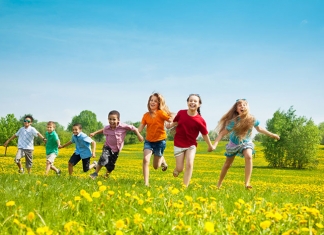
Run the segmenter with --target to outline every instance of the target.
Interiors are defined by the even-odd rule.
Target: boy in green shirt
[[[55,171],[57,175],[60,175],[61,172],[62,171],[54,166],[54,161],[58,154],[58,148],[60,145],[60,141],[58,136],[55,130],[56,125],[55,124],[53,121],[49,121],[47,124],[47,128],[46,137],[45,142],[46,140],[46,157],[47,159],[46,164],[46,168],[45,175],[48,175],[50,169],[51,169]]]

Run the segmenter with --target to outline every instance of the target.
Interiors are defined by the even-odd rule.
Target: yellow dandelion
[[[152,214],[152,208],[150,207],[142,209],[148,214],[150,214],[148,215]]]
[[[115,234],[116,235],[123,235],[123,232],[119,230],[117,230]]]
[[[115,222],[117,223],[115,225],[117,229],[123,229],[125,226],[125,224],[123,220],[119,220]]]
[[[109,190],[108,193],[108,195],[112,196],[116,193],[113,191]]]
[[[150,197],[151,196],[151,192],[149,191],[147,191],[147,196]]]
[[[188,202],[192,202],[193,200],[194,199],[190,196],[187,196],[186,194],[185,198]]]
[[[53,231],[48,228],[50,227],[45,226],[43,227],[41,227],[37,228],[36,233],[39,234],[44,234],[49,235],[53,233]]]
[[[206,222],[204,226],[204,231],[208,233],[212,233],[215,232],[214,225],[212,222]]]
[[[156,213],[159,214],[157,215],[164,216],[164,212],[160,211]]]
[[[264,221],[260,223],[260,227],[265,230],[266,229],[270,227],[271,223],[271,221],[267,220],[265,221]]]
[[[300,231],[305,232],[309,232],[309,228],[304,227],[300,229],[302,230]]]
[[[107,187],[103,185],[99,187],[99,191],[102,192],[104,192],[107,188]]]
[[[8,201],[6,204],[7,207],[11,207],[15,205],[15,201]]]
[[[132,195],[129,193],[125,193],[126,198],[127,197],[130,197]]]
[[[140,214],[138,213],[137,212],[134,216],[134,223],[136,224],[140,224],[144,222],[144,219],[142,219]]]
[[[83,188],[81,191],[80,189],[80,195],[83,196],[83,195],[87,193],[86,192]]]
[[[47,187],[48,185],[47,184],[43,184],[43,187]]]
[[[322,228],[324,227],[323,224],[319,223],[316,223],[316,226],[321,229]]]
[[[103,183],[100,181],[98,181],[97,184],[99,186],[101,186]]]
[[[178,194],[180,192],[177,188],[173,188],[175,189],[172,189],[171,193],[174,195]]]
[[[243,199],[239,199],[238,202],[241,204],[245,204],[245,201]]]
[[[28,216],[27,214],[27,218],[29,221],[33,221],[35,217],[35,214],[33,212],[29,212]]]
[[[144,201],[145,200],[139,199],[138,202],[139,205],[143,205]]]
[[[74,200],[77,201],[81,201],[81,197],[79,196],[75,196]]]
[[[41,183],[41,181],[37,180],[36,183],[38,185],[42,184]]]
[[[20,222],[16,219],[14,219],[13,222],[14,223],[17,225],[20,225]]]
[[[100,192],[96,192],[98,191],[94,192],[93,191],[92,197],[95,198],[99,198],[100,196]]]

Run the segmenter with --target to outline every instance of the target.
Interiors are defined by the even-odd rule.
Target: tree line
[[[316,168],[318,163],[317,156],[318,144],[324,144],[324,121],[317,125],[312,120],[304,117],[298,117],[295,113],[296,111],[291,106],[287,112],[278,110],[273,115],[273,117],[266,122],[266,129],[281,136],[280,141],[276,141],[262,134],[257,134],[254,138],[255,141],[260,141],[264,149],[264,154],[266,161],[270,164],[268,166],[282,168],[286,167],[299,168]],[[82,125],[84,133],[89,134],[104,127],[103,123],[97,120],[96,114],[88,110],[84,110],[80,114],[73,117],[67,128],[56,122],[56,131],[59,136],[62,143],[68,142],[71,138],[73,123],[79,123]],[[22,127],[23,121],[26,114],[17,119],[14,114],[9,114],[5,117],[1,117],[0,122],[0,144],[2,144],[14,134]],[[45,135],[47,122],[39,122],[35,118],[32,125],[41,133]],[[133,144],[138,143],[136,136],[133,132],[128,132],[125,138],[125,144]],[[95,141],[100,142],[105,141],[104,136],[101,134],[94,136]],[[44,145],[43,141],[37,136],[35,139],[35,145]],[[211,140],[215,139],[217,135],[212,129],[209,134]],[[167,129],[168,139],[172,141],[174,136]],[[12,146],[17,146],[17,138],[8,143]],[[132,123],[128,121],[127,124],[131,124],[138,128],[140,121]],[[146,133],[144,129],[142,135],[145,139]],[[223,140],[228,140],[228,136],[224,136]]]

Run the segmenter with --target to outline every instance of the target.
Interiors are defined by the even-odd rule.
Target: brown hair
[[[48,125],[52,125],[55,129],[56,127],[56,126],[55,122],[51,121],[50,121],[46,124]]]
[[[150,113],[152,114],[152,112],[150,108],[150,100],[153,96],[157,97],[159,103],[158,108],[158,110],[161,110],[165,112],[170,116],[171,116],[171,113],[167,105],[166,104],[164,97],[160,94],[158,93],[154,93],[151,95],[150,96],[148,100],[147,106]]]
[[[244,99],[240,99],[235,102],[235,103],[231,108],[220,120],[216,128],[216,132],[219,133],[225,129],[228,124],[232,121],[234,121],[234,125],[233,130],[235,133],[239,138],[241,140],[248,134],[250,129],[254,126],[255,118],[249,113],[249,109],[248,102]],[[247,108],[245,112],[240,115],[237,111],[237,105],[243,102],[244,102],[247,104]]]
[[[113,110],[109,112],[108,117],[111,115],[116,115],[119,121],[120,119],[120,114],[117,110]]]
[[[201,98],[199,94],[190,94],[188,98],[187,97],[187,101],[188,103],[191,96],[197,96],[199,99],[199,104],[202,104],[202,102]],[[197,111],[200,116],[201,116],[201,114],[200,107],[198,107]]]

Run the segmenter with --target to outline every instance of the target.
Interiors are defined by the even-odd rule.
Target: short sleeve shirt
[[[56,132],[54,131],[50,132],[52,133],[46,132],[45,135],[47,140],[46,143],[46,155],[48,155],[52,153],[58,154],[58,145],[57,140],[58,142],[59,138]]]
[[[84,133],[82,132],[81,132],[77,135],[72,135],[72,139],[71,142],[76,144],[76,149],[74,153],[80,155],[81,158],[84,159],[89,158],[92,156],[91,147],[91,143],[94,141]]]
[[[147,126],[146,135],[146,140],[151,142],[155,142],[166,139],[167,136],[164,127],[164,122],[168,120],[170,117],[167,113],[161,110],[157,110],[154,116],[153,116],[148,112],[144,114],[141,122],[142,124]]]
[[[105,145],[110,147],[111,148],[113,152],[118,152],[122,150],[124,143],[124,141],[127,131],[133,131],[137,128],[132,125],[130,125],[123,123],[119,123],[119,125],[114,129],[111,128],[110,125],[104,127],[103,133],[106,137],[106,140]]]
[[[34,139],[37,135],[39,133],[34,127],[30,126],[28,128],[22,127],[19,129],[15,135],[18,137],[18,148],[25,149],[33,150],[34,148]]]
[[[232,133],[230,133],[230,141],[237,145],[241,143],[251,142],[252,140],[251,134],[252,130],[252,129],[249,130],[247,134],[241,142],[239,138],[234,131],[232,131],[234,127],[235,123],[235,121],[233,120],[226,126],[226,130],[227,130]],[[260,122],[257,120],[255,120],[254,125],[254,127],[259,126]]]
[[[208,132],[205,120],[198,114],[194,116],[192,116],[188,115],[187,110],[180,110],[177,114],[173,121],[173,122],[177,122],[178,124],[176,128],[176,133],[174,139],[174,146],[179,147],[185,148],[193,145],[197,146],[197,142],[196,140],[200,132],[203,136],[208,134]]]

